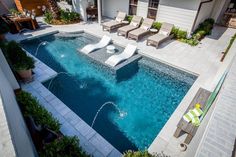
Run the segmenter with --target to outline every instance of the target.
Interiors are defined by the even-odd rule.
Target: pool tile
[[[93,154],[96,150],[94,146],[93,148],[93,145],[89,142],[86,140],[86,142],[82,144],[81,142],[81,146],[84,150],[86,152],[90,154]],[[95,155],[94,157],[96,157]]]
[[[63,107],[60,111],[59,109],[59,113],[63,116],[67,114],[67,113],[71,111],[68,107]]]
[[[97,150],[100,150],[104,156],[108,156],[108,155],[113,149],[113,147],[103,138],[98,134],[97,132],[95,136],[94,136],[89,140],[94,146],[95,148],[96,146]]]
[[[92,155],[95,157],[105,157],[101,152],[96,150]]]
[[[112,151],[108,156],[109,157],[122,157],[122,155],[118,150],[114,149]]]
[[[84,121],[80,121],[79,123],[75,125],[75,127],[82,135],[88,139],[89,139],[95,135],[96,133],[89,125],[88,127],[88,123],[87,125]]]

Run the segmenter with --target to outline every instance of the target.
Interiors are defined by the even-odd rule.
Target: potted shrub
[[[21,48],[19,44],[13,41],[12,41],[8,43],[7,48],[7,58],[10,63],[9,63],[12,67],[19,75],[22,79],[24,81],[30,81],[32,78],[32,70],[34,67],[34,60],[33,58],[28,56],[25,51]]]
[[[9,32],[9,28],[5,22],[1,17],[0,19],[0,41],[5,40],[5,33]]]
[[[14,70],[16,71],[23,80],[24,81],[28,81],[32,80],[32,70],[34,67],[34,62],[33,58],[26,55],[22,55],[21,61],[18,62],[13,65]]]

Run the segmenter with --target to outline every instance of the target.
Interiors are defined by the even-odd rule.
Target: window
[[[156,18],[157,11],[159,2],[159,0],[149,0],[148,11],[148,13],[147,17],[155,20]]]
[[[138,0],[130,0],[129,7],[129,14],[132,15],[136,15],[137,9]]]

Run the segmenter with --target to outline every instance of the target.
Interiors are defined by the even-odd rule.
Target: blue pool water
[[[138,64],[137,71],[132,77],[126,78],[124,73],[122,74],[126,79],[118,81],[106,70],[90,62],[87,58],[80,55],[76,49],[82,47],[86,44],[96,42],[97,38],[83,33],[68,37],[63,37],[57,34],[42,37],[24,42],[22,42],[22,46],[33,55],[38,51],[36,57],[58,72],[67,72],[69,75],[62,73],[55,78],[44,83],[47,89],[51,81],[50,90],[53,93],[86,122],[91,125],[94,117],[100,107],[106,102],[110,101],[115,103],[121,111],[126,113],[124,117],[120,117],[115,107],[111,105],[107,105],[102,109],[97,118],[93,127],[100,134],[115,147],[122,152],[129,149],[138,150],[143,150],[148,148],[154,139],[163,127],[191,86],[195,82],[196,77],[163,64],[147,59],[141,59]],[[43,41],[48,42],[39,46]]]

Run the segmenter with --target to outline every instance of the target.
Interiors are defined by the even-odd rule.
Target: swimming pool
[[[196,79],[196,76],[187,73],[161,63],[145,58],[138,61],[137,66],[132,67],[134,72],[131,77],[125,77],[130,74],[130,69],[122,73],[118,80],[105,68],[93,63],[87,58],[79,54],[76,49],[81,48],[88,43],[93,43],[97,41],[97,38],[85,33],[71,34],[60,34],[49,35],[20,43],[27,51],[34,55],[50,67],[59,73],[57,77],[43,83],[46,87],[86,122],[90,125],[94,122],[93,128],[115,147],[120,151],[123,152],[129,149],[136,150],[146,150],[163,127]],[[116,106],[109,104],[104,106],[100,111],[95,121],[94,118],[98,111],[106,102],[112,102]],[[121,52],[123,48],[116,45]]]

